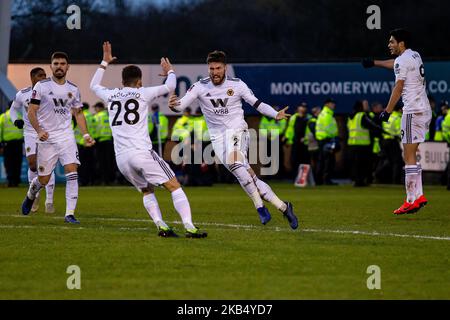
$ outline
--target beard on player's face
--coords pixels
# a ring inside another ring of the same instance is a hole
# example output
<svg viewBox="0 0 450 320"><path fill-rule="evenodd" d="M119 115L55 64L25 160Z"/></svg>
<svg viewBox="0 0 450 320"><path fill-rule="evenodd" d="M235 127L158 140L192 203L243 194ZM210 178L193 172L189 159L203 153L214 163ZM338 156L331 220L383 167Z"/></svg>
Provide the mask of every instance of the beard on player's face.
<svg viewBox="0 0 450 320"><path fill-rule="evenodd" d="M54 71L53 72L53 76L58 79L64 78L66 75L66 71L60 68L59 68Z"/></svg>
<svg viewBox="0 0 450 320"><path fill-rule="evenodd" d="M215 84L219 84L222 83L225 77L225 72L222 73L224 74L217 74L211 75L212 82Z"/></svg>

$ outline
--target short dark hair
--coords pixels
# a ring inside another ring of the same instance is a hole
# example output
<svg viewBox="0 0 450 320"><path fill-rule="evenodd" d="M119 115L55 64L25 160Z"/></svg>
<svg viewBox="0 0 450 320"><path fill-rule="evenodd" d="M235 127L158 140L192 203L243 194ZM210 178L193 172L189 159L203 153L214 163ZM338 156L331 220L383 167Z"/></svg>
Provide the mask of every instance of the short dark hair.
<svg viewBox="0 0 450 320"><path fill-rule="evenodd" d="M127 85L132 84L141 79L142 79L142 72L140 68L134 65L131 65L124 67L122 71L122 81L124 85Z"/></svg>
<svg viewBox="0 0 450 320"><path fill-rule="evenodd" d="M407 30L399 28L391 31L390 34L398 43L403 42L404 42L404 44L405 48L409 48L410 43L411 39L410 34Z"/></svg>
<svg viewBox="0 0 450 320"><path fill-rule="evenodd" d="M103 102L99 101L100 102L95 103L94 108L105 108L105 106Z"/></svg>
<svg viewBox="0 0 450 320"><path fill-rule="evenodd" d="M357 100L357 102L356 100L353 106L353 111L356 112L362 112L364 109L363 102L361 100Z"/></svg>
<svg viewBox="0 0 450 320"><path fill-rule="evenodd" d="M65 59L68 64L69 62L68 55L64 52L54 52L51 57L51 63L54 59L63 58Z"/></svg>
<svg viewBox="0 0 450 320"><path fill-rule="evenodd" d="M226 64L226 56L225 52L216 50L214 51L209 53L207 57L207 62L208 64L212 62L218 62Z"/></svg>
<svg viewBox="0 0 450 320"><path fill-rule="evenodd" d="M30 72L30 77L33 77L37 75L37 73L41 72L39 71L44 71L44 72L46 71L42 68L40 67L37 67L33 68Z"/></svg>

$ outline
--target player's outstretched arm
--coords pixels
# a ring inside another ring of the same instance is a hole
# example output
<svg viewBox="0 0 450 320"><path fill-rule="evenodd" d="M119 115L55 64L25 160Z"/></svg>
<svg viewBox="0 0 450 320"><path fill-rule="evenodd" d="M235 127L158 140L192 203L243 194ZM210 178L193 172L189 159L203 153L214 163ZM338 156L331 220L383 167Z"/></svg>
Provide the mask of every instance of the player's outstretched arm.
<svg viewBox="0 0 450 320"><path fill-rule="evenodd" d="M105 100L105 94L106 88L101 85L102 79L107 66L111 63L117 59L117 58L112 55L112 46L108 41L103 43L103 59L99 67L96 71L92 79L91 78L90 88L97 96L103 100Z"/></svg>
<svg viewBox="0 0 450 320"><path fill-rule="evenodd" d="M366 58L362 60L362 65L364 68L379 67L390 69L393 69L394 67L394 59L384 60L375 60L370 58Z"/></svg>

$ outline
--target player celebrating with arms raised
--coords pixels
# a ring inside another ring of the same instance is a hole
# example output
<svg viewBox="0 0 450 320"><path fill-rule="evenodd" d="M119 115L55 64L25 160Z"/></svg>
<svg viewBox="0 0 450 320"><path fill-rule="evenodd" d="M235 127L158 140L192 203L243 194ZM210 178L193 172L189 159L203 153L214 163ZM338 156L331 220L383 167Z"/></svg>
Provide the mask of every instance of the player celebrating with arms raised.
<svg viewBox="0 0 450 320"><path fill-rule="evenodd" d="M144 206L158 228L158 235L162 237L177 237L176 233L163 221L159 206L155 196L153 186L162 185L171 193L174 206L182 219L186 232L186 238L205 238L208 234L200 231L192 224L191 210L187 197L169 166L153 149L148 130L148 106L158 97L174 91L176 87L176 77L171 64L167 58L161 58L161 66L167 78L164 85L149 87L142 87L142 71L136 66L132 65L125 67L122 71L122 78L123 88L108 89L100 85L107 65L116 59L112 54L110 42L104 42L103 47L103 61L91 80L90 88L96 95L107 103L111 129L113 134L114 146L118 168L121 172L137 189L143 193L143 200Z"/></svg>
<svg viewBox="0 0 450 320"><path fill-rule="evenodd" d="M30 212L34 199L41 188L47 185L58 160L64 167L66 179L66 207L65 222L78 224L79 222L74 215L78 197L78 180L77 169L80 164L78 157L78 152L71 121L73 115L74 115L85 140L87 146L92 146L95 142L87 132L86 120L82 111L82 106L79 89L76 85L66 79L66 75L69 68L68 55L62 52L54 52L51 58L52 77L40 81L34 86L28 109L28 116L30 123L36 131L38 136L37 158L38 174L32 181L22 206L22 212L25 216Z"/></svg>
<svg viewBox="0 0 450 320"><path fill-rule="evenodd" d="M394 214L414 213L427 204L427 199L423 196L422 179L422 170L420 165L417 161L416 154L420 143L425 141L425 135L428 130L432 115L432 112L426 92L425 72L421 57L418 52L414 51L409 48L410 42L410 34L405 30L401 29L391 30L388 46L391 54L398 58L385 61L367 59L362 61L365 68L377 66L395 70L395 85L392 91L390 99L386 108L380 116L382 120L387 122L391 113L401 97L403 102L403 111L401 128L405 167L405 185L407 197L406 200L401 207L394 211Z"/></svg>
<svg viewBox="0 0 450 320"><path fill-rule="evenodd" d="M278 120L285 119L290 115L285 113L286 108L278 112L268 105L257 99L245 83L237 78L231 78L226 75L227 68L225 52L215 51L208 54L207 61L210 76L195 83L182 99L178 100L176 96L172 95L169 100L169 107L175 111L182 111L198 99L207 124L215 154L225 166L238 180L241 186L252 200L260 217L261 223L265 224L270 221L271 216L262 199L272 203L287 219L292 229L296 229L299 225L291 203L280 200L268 185L258 178L250 166L247 157L249 138L248 126L244 118L244 113L242 107L242 98L264 115Z"/></svg>

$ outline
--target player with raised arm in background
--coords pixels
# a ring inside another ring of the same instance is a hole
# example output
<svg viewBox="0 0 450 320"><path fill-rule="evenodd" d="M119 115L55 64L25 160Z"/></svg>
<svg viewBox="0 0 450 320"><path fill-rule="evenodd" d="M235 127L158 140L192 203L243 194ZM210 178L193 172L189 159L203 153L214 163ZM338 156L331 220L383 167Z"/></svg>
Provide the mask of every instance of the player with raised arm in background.
<svg viewBox="0 0 450 320"><path fill-rule="evenodd" d="M363 59L363 66L367 68L375 66L394 69L395 77L395 85L392 91L390 99L386 108L379 116L384 121L388 121L391 114L400 98L402 98L403 104L403 110L401 128L402 141L404 152L403 156L405 164L405 185L407 197L402 206L394 211L396 215L408 213L414 213L427 204L427 200L423 194L422 179L422 170L420 165L417 161L416 154L420 143L425 141L425 136L428 130L432 115L431 107L426 92L425 70L421 57L419 53L410 49L410 33L403 29L398 29L391 31L388 45L391 55L396 56L395 60L381 60Z"/></svg>
<svg viewBox="0 0 450 320"><path fill-rule="evenodd" d="M34 199L41 188L47 185L58 160L63 165L66 178L66 205L65 222L78 224L79 222L74 215L78 198L78 179L77 170L80 163L71 120L74 115L85 140L87 146L92 146L95 142L87 131L86 121L83 113L79 89L76 85L66 79L66 75L69 68L69 63L67 54L63 52L54 52L51 57L51 64L52 76L36 83L33 89L28 109L28 116L30 123L37 133L38 138L37 155L38 177L33 178L22 206L22 212L25 216L30 212Z"/></svg>
<svg viewBox="0 0 450 320"><path fill-rule="evenodd" d="M179 100L176 95L172 95L169 100L169 107L173 110L179 112L191 105L194 101L198 100L207 124L215 154L224 165L237 179L244 190L252 200L259 215L262 224L269 223L271 215L263 203L263 199L273 204L287 219L292 229L296 229L299 225L291 203L280 200L272 190L269 185L259 179L251 168L247 158L249 139L248 125L245 120L242 105L242 98L251 105L263 115L279 120L286 119L289 115L285 113L287 107L278 112L270 106L257 99L253 93L243 81L237 78L232 78L226 75L227 68L226 55L223 51L215 51L208 54L207 61L209 73L209 77L202 79L191 86L184 97Z"/></svg>
<svg viewBox="0 0 450 320"><path fill-rule="evenodd" d="M24 132L25 152L28 164L28 178L29 184L37 175L37 159L36 155L37 143L37 133L30 123L28 116L28 105L31 99L32 89L36 83L46 78L46 74L43 68L37 67L30 70L30 75L32 86L23 89L17 92L12 104L10 111L11 118L16 127L21 129L24 128ZM48 213L54 213L53 197L55 185L55 175L53 171L49 182L45 187L46 191L45 212ZM39 207L39 192L36 196L31 209L32 212L36 212ZM22 119L18 116L22 114Z"/></svg>
<svg viewBox="0 0 450 320"><path fill-rule="evenodd" d="M162 75L167 77L164 85L148 87L142 87L142 71L136 66L132 65L125 67L122 71L122 88L109 89L102 86L101 82L107 65L116 59L112 54L111 44L106 41L103 45L103 60L91 80L90 88L97 96L108 104L107 108L114 142L114 147L118 168L128 181L134 185L143 195L143 205L158 228L158 235L162 237L177 237L176 233L164 221L157 200L154 194L154 186L163 185L171 194L174 207L180 216L186 231L185 236L189 238L206 238L207 233L201 231L193 225L189 201L169 165L153 150L148 129L148 107L158 97L174 91L176 87L176 76L168 58L161 58Z"/></svg>

